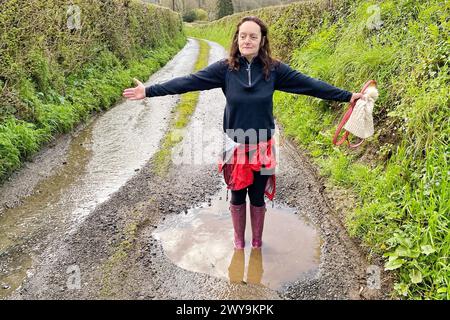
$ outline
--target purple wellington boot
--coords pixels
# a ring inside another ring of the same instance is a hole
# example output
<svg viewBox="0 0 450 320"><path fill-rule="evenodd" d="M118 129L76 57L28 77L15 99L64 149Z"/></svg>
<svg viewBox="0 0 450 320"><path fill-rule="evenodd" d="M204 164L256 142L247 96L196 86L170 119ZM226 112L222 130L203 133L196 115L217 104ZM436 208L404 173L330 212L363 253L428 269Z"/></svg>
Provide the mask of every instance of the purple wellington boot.
<svg viewBox="0 0 450 320"><path fill-rule="evenodd" d="M230 203L230 210L232 218L232 221L234 229L234 247L237 249L244 249L245 245L245 238L246 216L246 203L239 205L234 205Z"/></svg>
<svg viewBox="0 0 450 320"><path fill-rule="evenodd" d="M265 203L263 206L259 207L254 206L250 204L250 209L251 223L253 239L252 240L252 247L256 249L256 248L260 248L262 245L262 235L263 231L264 223L266 208Z"/></svg>

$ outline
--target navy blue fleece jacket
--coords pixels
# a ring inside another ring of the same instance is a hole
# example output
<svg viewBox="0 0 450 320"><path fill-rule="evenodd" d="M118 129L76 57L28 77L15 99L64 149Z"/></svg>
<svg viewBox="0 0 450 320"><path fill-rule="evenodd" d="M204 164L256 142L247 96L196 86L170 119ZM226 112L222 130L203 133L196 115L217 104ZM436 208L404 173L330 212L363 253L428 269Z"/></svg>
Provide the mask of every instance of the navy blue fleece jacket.
<svg viewBox="0 0 450 320"><path fill-rule="evenodd" d="M239 56L240 66L239 71L229 69L225 59L220 60L193 74L175 78L163 83L148 86L145 91L146 97L150 97L179 94L191 91L208 90L215 88L221 88L226 98L226 104L223 119L223 130L232 138L238 142L254 143L267 140L274 134L273 101L273 91L278 90L292 93L309 95L323 99L345 102L350 102L352 93L335 87L325 82L307 76L293 69L288 65L282 62L271 70L269 80L265 81L262 62L257 55L250 63L246 58ZM236 132L245 132L251 128L259 132L267 132L266 136L258 136L256 141L246 139L245 141L236 136Z"/></svg>

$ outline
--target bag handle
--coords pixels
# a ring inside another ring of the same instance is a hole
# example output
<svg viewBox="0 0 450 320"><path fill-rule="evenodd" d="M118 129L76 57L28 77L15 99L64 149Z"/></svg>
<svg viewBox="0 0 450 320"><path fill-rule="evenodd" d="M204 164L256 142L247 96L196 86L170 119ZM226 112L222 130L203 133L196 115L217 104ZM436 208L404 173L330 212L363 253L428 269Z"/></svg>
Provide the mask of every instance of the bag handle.
<svg viewBox="0 0 450 320"><path fill-rule="evenodd" d="M360 139L362 140L355 144L350 144L348 137L350 132L346 131L345 132L341 139L338 141L339 134L340 134L343 127L346 123L350 117L353 111L355 105L357 101L353 101L353 102L349 104L349 107L339 124L335 132L333 139L333 144L338 146L340 145L345 141L347 141L348 147L352 149L354 149L361 145L364 141L366 139ZM367 88L372 85L377 85L377 82L374 80L368 80L364 85L360 92L364 94Z"/></svg>

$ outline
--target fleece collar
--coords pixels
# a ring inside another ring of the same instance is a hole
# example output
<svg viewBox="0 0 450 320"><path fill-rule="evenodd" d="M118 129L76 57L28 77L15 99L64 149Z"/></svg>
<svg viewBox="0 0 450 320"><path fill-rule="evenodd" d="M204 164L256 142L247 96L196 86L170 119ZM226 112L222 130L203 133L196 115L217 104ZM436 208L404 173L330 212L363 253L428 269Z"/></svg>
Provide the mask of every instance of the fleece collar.
<svg viewBox="0 0 450 320"><path fill-rule="evenodd" d="M248 60L239 53L239 58L240 62L246 64L244 65L248 64ZM258 55L254 57L252 61L252 64L256 62L259 62L260 60L259 55Z"/></svg>

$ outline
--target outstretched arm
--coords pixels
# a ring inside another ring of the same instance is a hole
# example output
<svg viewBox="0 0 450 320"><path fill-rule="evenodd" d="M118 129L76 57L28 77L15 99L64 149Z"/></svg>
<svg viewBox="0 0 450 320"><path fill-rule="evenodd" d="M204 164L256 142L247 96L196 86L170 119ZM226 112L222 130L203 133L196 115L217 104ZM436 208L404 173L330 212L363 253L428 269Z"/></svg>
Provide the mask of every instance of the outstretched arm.
<svg viewBox="0 0 450 320"><path fill-rule="evenodd" d="M320 80L312 78L303 74L287 65L288 64L281 63L277 70L275 86L275 90L278 90L293 93L308 95L327 100L331 100L345 102L353 102L361 97L361 93L354 93L340 89Z"/></svg>
<svg viewBox="0 0 450 320"><path fill-rule="evenodd" d="M137 87L134 88L124 89L123 96L132 100L142 99L146 97L151 97L168 95L179 94L191 91L207 90L224 86L225 71L226 69L222 61L218 61L197 72L186 76L177 77L160 84L155 84L145 87L139 81L135 80Z"/></svg>

